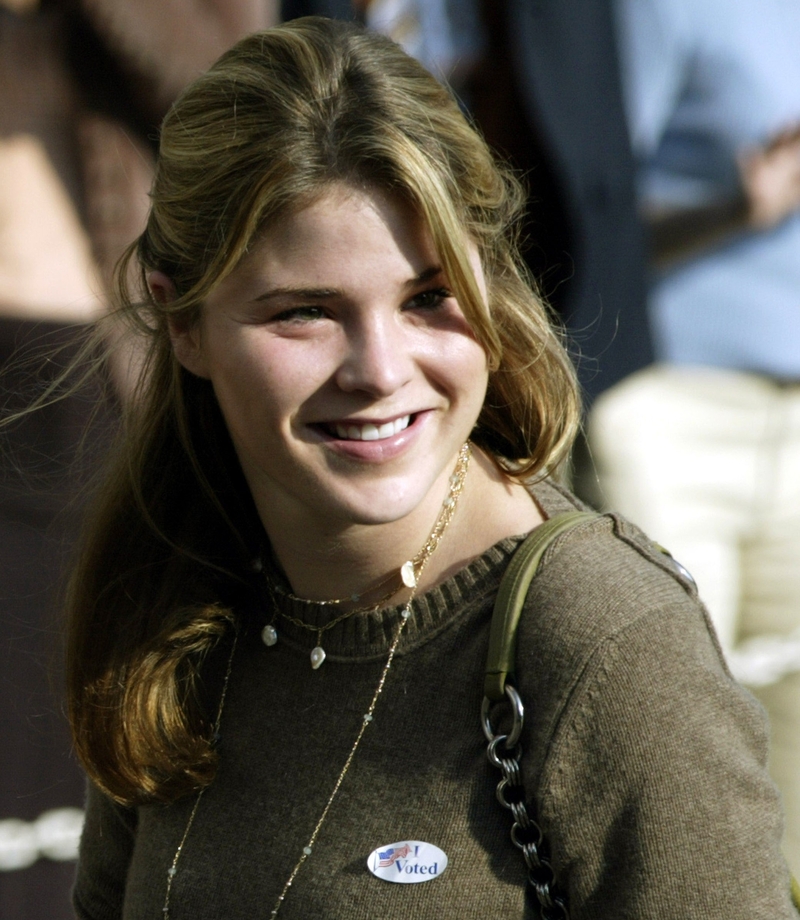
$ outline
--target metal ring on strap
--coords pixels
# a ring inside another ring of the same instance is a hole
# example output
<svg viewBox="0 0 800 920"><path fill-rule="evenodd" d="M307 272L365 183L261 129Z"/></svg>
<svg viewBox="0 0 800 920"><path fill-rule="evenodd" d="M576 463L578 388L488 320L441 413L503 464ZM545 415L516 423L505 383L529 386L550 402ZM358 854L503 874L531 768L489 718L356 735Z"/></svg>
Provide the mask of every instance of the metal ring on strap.
<svg viewBox="0 0 800 920"><path fill-rule="evenodd" d="M520 739L524 718L524 707L520 697L516 690L510 683L506 682L504 690L512 711L513 721L511 728L507 735L505 743L506 749L514 748ZM490 711L493 705L491 700L485 696L483 700L481 711L481 719L484 733L487 741L492 742L497 736L492 727Z"/></svg>

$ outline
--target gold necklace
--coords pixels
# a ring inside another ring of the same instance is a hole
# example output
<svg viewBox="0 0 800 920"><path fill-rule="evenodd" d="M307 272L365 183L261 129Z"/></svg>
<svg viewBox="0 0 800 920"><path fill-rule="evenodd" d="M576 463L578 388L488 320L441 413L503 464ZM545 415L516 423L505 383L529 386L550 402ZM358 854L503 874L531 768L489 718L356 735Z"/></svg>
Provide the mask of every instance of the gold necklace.
<svg viewBox="0 0 800 920"><path fill-rule="evenodd" d="M276 613L295 626L316 633L316 644L310 654L311 665L316 671L327 657L322 645L323 634L346 619L362 613L374 611L400 591L403 586L414 589L427 562L437 547L451 519L463 487L471 455L471 446L466 442L460 449L454 470L449 479L449 488L436 521L426 541L418 553L370 590L376 590L397 577L402 584L394 587L387 593L369 605L359 606L343 613L321 626L312 625L299 618L286 613L279 608L274 595L278 590L267 576L266 580ZM336 606L348 601L358 602L365 592L345 598L317 601L308 601L286 591L279 591L283 596L310 604L322 606ZM263 643L270 648L277 643L279 636L274 619L263 628L261 635Z"/></svg>
<svg viewBox="0 0 800 920"><path fill-rule="evenodd" d="M369 605L356 607L339 615L320 627L314 626L281 610L275 598L277 590L267 577L267 584L272 600L275 613L294 625L317 633L316 644L310 654L311 665L314 670L318 669L326 658L326 654L321 644L323 633L349 618L362 613L375 611L393 597L401 589L395 585L389 592ZM271 647L278 643L279 634L274 624L275 616L273 620L264 627L261 633L262 640L266 646ZM288 592L278 592L291 599L323 606L337 604L344 602L343 600L319 601L307 601ZM396 573L393 573L380 583L377 587L396 577ZM354 594L353 599L359 597Z"/></svg>
<svg viewBox="0 0 800 920"><path fill-rule="evenodd" d="M291 600L314 604L320 606L336 606L348 603L359 603L366 594L375 592L397 578L397 572L393 571L371 588L367 589L361 594L354 594L348 597L313 601L298 596L278 585L274 585L275 592ZM370 605L361 607L360 610L369 610L387 600L397 593L400 588L394 587L390 593ZM270 583L270 588L274 587Z"/></svg>
<svg viewBox="0 0 800 920"><path fill-rule="evenodd" d="M413 568L415 577L410 594L400 614L400 620L374 692L353 744L318 820L296 863L282 889L269 916L276 917L301 868L311 855L324 823L348 772L368 726L372 723L378 700L382 692L405 626L411 616L411 608L421 576L430 557L438 545L455 512L459 496L463 490L471 452L468 441L460 449L454 473L450 478L450 486L436 522L421 552L403 566L416 565L415 560L419 559L418 567ZM168 870L165 900L162 912L163 920L170 920L169 908L173 882L177 872L179 860L193 825L205 787L198 792L184 831ZM219 736L224 705L239 635L235 632L228 661L214 727L215 737Z"/></svg>

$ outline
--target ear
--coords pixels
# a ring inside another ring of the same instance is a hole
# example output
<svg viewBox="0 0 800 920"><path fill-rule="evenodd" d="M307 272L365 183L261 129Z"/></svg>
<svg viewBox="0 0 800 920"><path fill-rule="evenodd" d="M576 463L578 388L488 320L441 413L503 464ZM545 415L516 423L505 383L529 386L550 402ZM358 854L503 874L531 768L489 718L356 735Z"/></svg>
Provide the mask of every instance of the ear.
<svg viewBox="0 0 800 920"><path fill-rule="evenodd" d="M167 314L167 320L170 338L174 354L181 365L196 376L208 378L209 376L198 323L189 323L186 318ZM158 304L166 305L177 299L177 293L173 281L164 273L158 270L147 273L147 285L153 300Z"/></svg>

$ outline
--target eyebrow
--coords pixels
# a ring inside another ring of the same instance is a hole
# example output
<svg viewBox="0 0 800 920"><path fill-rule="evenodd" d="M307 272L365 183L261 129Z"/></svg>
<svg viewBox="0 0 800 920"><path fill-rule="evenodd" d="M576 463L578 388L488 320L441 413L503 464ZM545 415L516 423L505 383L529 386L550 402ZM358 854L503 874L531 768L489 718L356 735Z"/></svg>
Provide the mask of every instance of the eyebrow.
<svg viewBox="0 0 800 920"><path fill-rule="evenodd" d="M271 289L254 298L255 302L263 302L279 298L291 298L311 300L320 300L343 296L341 289L328 288L280 287ZM442 274L443 270L441 266L436 265L428 267L415 277L408 280L403 286L407 289L412 289L433 279Z"/></svg>

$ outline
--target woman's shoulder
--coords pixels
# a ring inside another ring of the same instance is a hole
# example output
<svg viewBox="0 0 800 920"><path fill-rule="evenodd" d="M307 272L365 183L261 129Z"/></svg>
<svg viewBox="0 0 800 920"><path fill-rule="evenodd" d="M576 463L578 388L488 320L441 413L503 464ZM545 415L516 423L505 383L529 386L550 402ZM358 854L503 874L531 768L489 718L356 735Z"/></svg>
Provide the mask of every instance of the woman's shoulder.
<svg viewBox="0 0 800 920"><path fill-rule="evenodd" d="M715 675L715 679L724 683L732 681L709 617L690 574L663 549L647 537L636 525L616 513L597 514L581 521L553 541L544 554L529 591L519 630L519 663L536 662L537 689L557 710L581 679L594 670L615 666L637 668L644 660L657 660L662 664L658 672L684 679L692 671ZM534 494L548 515L585 507L564 488L547 481L535 487Z"/></svg>
<svg viewBox="0 0 800 920"><path fill-rule="evenodd" d="M651 710L654 699L663 701L674 716L679 710L689 718L703 706L739 713L753 739L763 735L763 720L750 698L731 677L712 626L690 574L631 522L614 513L597 514L582 521L550 543L530 587L518 632L517 677L526 699L536 700L536 729L540 736L534 746L543 757L555 733L592 713L591 723L613 723L617 728L632 724L632 709ZM549 516L580 504L571 494L554 484L544 482L535 494Z"/></svg>
<svg viewBox="0 0 800 920"><path fill-rule="evenodd" d="M698 629L714 634L691 574L666 549L657 544L632 522L616 512L599 513L582 519L552 542L544 554L529 594L529 606L536 609L536 618L541 620L544 612L551 610L555 616L552 626L556 631L555 640L564 641L566 632L583 642L596 641L625 629L643 617L658 616L681 611L697 621ZM566 489L550 479L532 487L534 496L549 518L564 512L590 509Z"/></svg>

